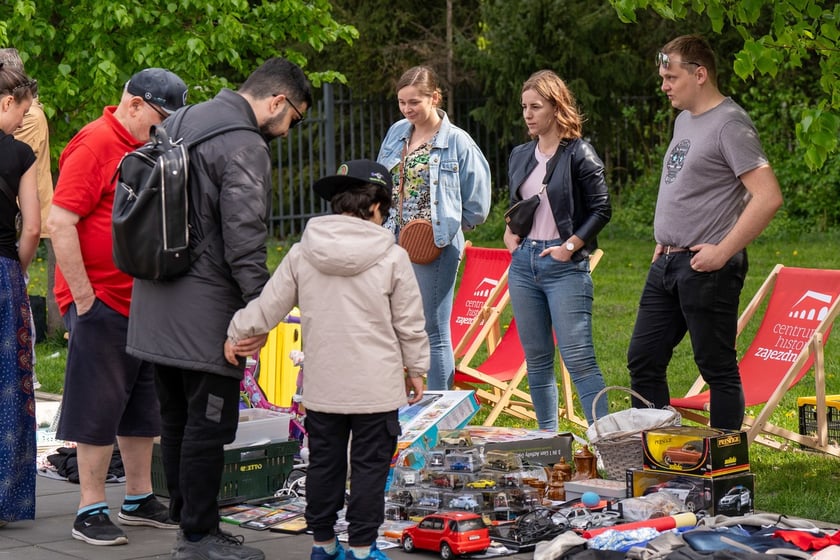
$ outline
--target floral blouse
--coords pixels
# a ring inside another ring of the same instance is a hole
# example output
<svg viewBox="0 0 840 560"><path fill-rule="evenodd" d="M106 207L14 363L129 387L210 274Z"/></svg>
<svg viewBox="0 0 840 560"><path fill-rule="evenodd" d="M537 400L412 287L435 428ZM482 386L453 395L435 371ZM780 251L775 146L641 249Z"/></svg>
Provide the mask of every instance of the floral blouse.
<svg viewBox="0 0 840 560"><path fill-rule="evenodd" d="M395 165L391 170L394 189L389 217L383 225L394 233L408 222L417 219L431 219L431 207L429 181L429 161L434 138L432 138L407 155L404 160L403 171L403 203L402 214L400 218L400 164Z"/></svg>

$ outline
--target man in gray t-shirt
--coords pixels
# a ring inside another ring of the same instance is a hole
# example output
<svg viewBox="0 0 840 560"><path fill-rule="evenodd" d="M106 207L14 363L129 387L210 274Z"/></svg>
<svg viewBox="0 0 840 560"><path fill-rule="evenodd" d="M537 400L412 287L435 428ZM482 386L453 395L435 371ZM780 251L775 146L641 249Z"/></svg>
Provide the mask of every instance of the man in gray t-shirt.
<svg viewBox="0 0 840 560"><path fill-rule="evenodd" d="M765 228L783 202L779 185L760 144L756 130L746 111L717 90L715 56L707 42L699 36L680 36L664 46L656 58L663 90L679 113L675 122L674 133L664 159L654 222L655 250L640 302L635 327L627 354L632 388L659 408L671 403L666 373L675 345L689 332L696 364L710 391L711 427L739 430L743 421L744 401L735 348L740 293L748 267L745 247ZM644 406L635 397L633 406Z"/></svg>

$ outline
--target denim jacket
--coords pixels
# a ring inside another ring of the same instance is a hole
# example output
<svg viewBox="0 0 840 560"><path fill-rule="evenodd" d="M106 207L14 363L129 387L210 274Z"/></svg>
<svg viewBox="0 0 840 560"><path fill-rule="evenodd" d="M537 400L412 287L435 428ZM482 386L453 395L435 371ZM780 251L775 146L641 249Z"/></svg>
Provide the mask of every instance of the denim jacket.
<svg viewBox="0 0 840 560"><path fill-rule="evenodd" d="M575 254L580 258L587 256L598 247L596 236L610 220L612 212L608 189L605 179L604 165L591 145L583 139L573 139L566 146L549 181L547 192L555 222L561 239L565 240L575 234L585 242L585 246ZM536 140L514 147L509 158L509 185L511 205L522 199L518 190L537 165L534 153Z"/></svg>
<svg viewBox="0 0 840 560"><path fill-rule="evenodd" d="M439 132L436 136L431 150L430 165L430 188L431 216L436 246L443 247L451 243L455 238L464 239L458 235L460 230L469 231L486 220L491 206L491 181L489 165L481 150L467 133L450 122L445 112L437 110L442 119ZM390 171L400 162L405 144L410 137L412 126L407 119L402 119L391 126L380 148L377 161Z"/></svg>

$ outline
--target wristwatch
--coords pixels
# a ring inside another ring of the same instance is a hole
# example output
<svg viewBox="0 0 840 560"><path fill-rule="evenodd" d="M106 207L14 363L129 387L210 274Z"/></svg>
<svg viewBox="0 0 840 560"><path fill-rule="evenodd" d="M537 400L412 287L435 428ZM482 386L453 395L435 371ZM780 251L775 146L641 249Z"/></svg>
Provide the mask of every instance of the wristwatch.
<svg viewBox="0 0 840 560"><path fill-rule="evenodd" d="M565 244L565 248L569 251L573 253L575 252L575 247L574 243L570 242L568 242Z"/></svg>

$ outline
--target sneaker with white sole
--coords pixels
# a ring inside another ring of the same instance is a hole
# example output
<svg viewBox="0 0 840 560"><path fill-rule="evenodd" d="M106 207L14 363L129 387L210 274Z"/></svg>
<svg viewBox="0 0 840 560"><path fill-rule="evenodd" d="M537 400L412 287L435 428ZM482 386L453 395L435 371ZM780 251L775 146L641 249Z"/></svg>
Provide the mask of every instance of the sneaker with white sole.
<svg viewBox="0 0 840 560"><path fill-rule="evenodd" d="M185 537L183 531L179 531L171 556L171 560L265 560L265 553L258 549L244 545L244 536L235 536L217 529L217 532L205 535L201 540L194 542Z"/></svg>
<svg viewBox="0 0 840 560"><path fill-rule="evenodd" d="M123 506L117 516L121 524L135 526L148 526L163 529L178 529L179 524L171 519L169 513L169 508L156 499L153 495L140 504L135 510L128 510Z"/></svg>
<svg viewBox="0 0 840 560"><path fill-rule="evenodd" d="M122 530L112 523L107 513L101 512L90 515L77 516L74 522L72 533L73 538L80 540L92 545L105 546L120 545L127 544L128 540L126 535Z"/></svg>

